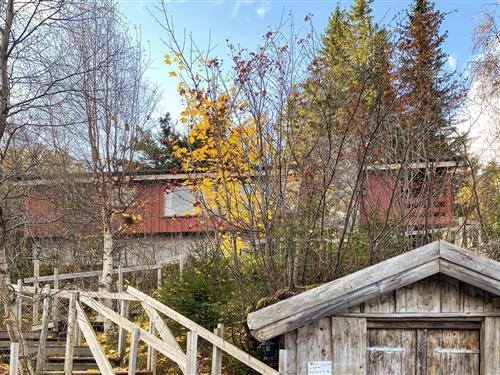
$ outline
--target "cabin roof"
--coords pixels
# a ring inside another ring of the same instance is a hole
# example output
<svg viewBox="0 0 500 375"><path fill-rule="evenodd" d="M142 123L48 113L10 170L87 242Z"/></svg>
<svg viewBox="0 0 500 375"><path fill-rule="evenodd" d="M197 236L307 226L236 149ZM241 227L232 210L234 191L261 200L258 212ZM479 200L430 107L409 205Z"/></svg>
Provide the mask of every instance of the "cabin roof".
<svg viewBox="0 0 500 375"><path fill-rule="evenodd" d="M343 277L249 314L247 318L248 325L253 335L260 340L264 340L281 335L323 317L332 315L371 299L413 283L438 273L444 274L500 296L500 263L471 251L459 247L444 241L436 241Z"/></svg>

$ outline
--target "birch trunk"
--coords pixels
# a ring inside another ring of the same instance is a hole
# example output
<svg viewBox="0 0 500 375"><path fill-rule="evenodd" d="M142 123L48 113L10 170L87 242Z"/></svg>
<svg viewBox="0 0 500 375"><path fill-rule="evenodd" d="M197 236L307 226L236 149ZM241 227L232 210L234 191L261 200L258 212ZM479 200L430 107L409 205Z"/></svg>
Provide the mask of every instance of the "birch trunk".
<svg viewBox="0 0 500 375"><path fill-rule="evenodd" d="M103 265L101 279L101 290L109 292L113 292L113 260L114 238L112 230L111 225L107 219L105 222L103 233ZM108 336L113 335L113 326L112 322L106 319L104 322L104 331ZM104 304L112 309L112 300L106 299L108 300L104 300Z"/></svg>

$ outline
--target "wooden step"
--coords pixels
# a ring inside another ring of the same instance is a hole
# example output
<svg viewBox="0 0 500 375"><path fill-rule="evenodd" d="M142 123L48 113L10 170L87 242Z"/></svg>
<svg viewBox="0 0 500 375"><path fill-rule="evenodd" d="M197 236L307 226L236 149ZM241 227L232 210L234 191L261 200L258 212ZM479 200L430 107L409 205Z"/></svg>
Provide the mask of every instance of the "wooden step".
<svg viewBox="0 0 500 375"><path fill-rule="evenodd" d="M87 371L83 370L76 370L72 371L73 375L97 374L102 374L100 371L92 370ZM44 371L44 375L64 375L64 371L62 369L61 371L57 370L55 371ZM136 370L135 374L140 375L152 375L152 372L147 370ZM129 374L127 370L115 370L114 374L119 375L125 375Z"/></svg>
<svg viewBox="0 0 500 375"><path fill-rule="evenodd" d="M59 357L64 359L65 351L65 345L59 345L47 344L45 347L46 356L55 358ZM81 357L92 357L92 353L88 346L74 346L74 355ZM29 351L31 355L36 355L38 351L38 343L29 342L27 344ZM10 352L10 347L4 346L0 341L0 356L8 356Z"/></svg>

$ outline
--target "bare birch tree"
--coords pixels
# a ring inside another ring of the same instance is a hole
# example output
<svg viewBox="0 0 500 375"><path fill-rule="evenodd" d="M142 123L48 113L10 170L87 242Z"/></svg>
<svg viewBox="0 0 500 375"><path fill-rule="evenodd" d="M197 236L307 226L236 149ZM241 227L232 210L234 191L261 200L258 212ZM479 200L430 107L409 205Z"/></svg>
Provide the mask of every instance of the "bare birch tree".
<svg viewBox="0 0 500 375"><path fill-rule="evenodd" d="M102 231L103 269L101 280L101 288L108 291L113 290L113 260L116 234L121 230L120 214L126 211L138 196L127 184L134 169L134 157L139 140L138 132L150 124L150 115L155 103L155 94L147 85L144 78L145 58L139 41L130 38L128 31L118 13L115 3L94 1L85 3L87 18L80 23L78 30L70 35L76 49L76 65L83 65L86 73L78 84L78 103L75 107L75 117L83 118L84 126L74 128L74 152L77 158L83 159L92 177L93 199L99 210L98 222Z"/></svg>
<svg viewBox="0 0 500 375"><path fill-rule="evenodd" d="M35 133L41 128L56 123L59 127L66 124L64 117L57 117L62 113L61 108L73 93L72 86L80 78L81 66L68 64L69 47L65 37L66 31L75 25L74 21L82 16L79 10L73 8L71 4L62 0L30 1L7 0L0 3L0 145L0 175L1 187L0 210L0 296L5 307L6 326L12 341L22 342L20 327L17 323L13 306L14 298L10 285L9 268L10 264L9 257L8 239L20 216L19 205L11 205L12 199L18 199L22 194L18 186L15 190L12 185L15 179L24 174L38 162L36 158L27 164L6 162L9 152L17 136L22 130ZM21 373L26 374L33 373L26 347L22 346L21 357ZM49 121L49 110L58 120Z"/></svg>

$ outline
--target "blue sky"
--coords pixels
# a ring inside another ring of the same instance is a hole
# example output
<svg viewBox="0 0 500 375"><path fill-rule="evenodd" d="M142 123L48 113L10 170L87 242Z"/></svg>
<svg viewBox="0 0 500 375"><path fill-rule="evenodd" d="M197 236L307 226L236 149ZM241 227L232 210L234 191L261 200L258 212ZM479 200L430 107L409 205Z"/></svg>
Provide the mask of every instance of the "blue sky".
<svg viewBox="0 0 500 375"><path fill-rule="evenodd" d="M287 15L291 10L298 25L308 13L312 14L315 27L318 32L324 29L331 11L338 3L342 7L350 7L352 1L308 0L171 0L166 2L168 13L173 19L176 30L181 34L185 31L191 33L199 46L206 46L210 35L212 43L217 45L216 54L227 61L226 40L250 49L257 47L268 28L278 24L283 14ZM148 71L148 77L158 85L163 93L163 98L158 109L158 113L171 112L175 119L182 108L176 93L177 81L168 76L169 69L163 62L163 56L167 51L162 39L166 39L166 34L150 13L162 18L162 13L155 9L158 1L118 0L119 7L130 24L132 33L139 29L144 46L150 51L151 65ZM437 0L437 8L448 15L443 25L443 31L448 31L448 37L443 49L449 54L449 68L456 68L460 71L464 69L472 54L472 33L482 11L488 6L493 6L496 1L466 0ZM374 20L379 23L390 21L396 14L410 7L412 1L375 0L372 4Z"/></svg>

